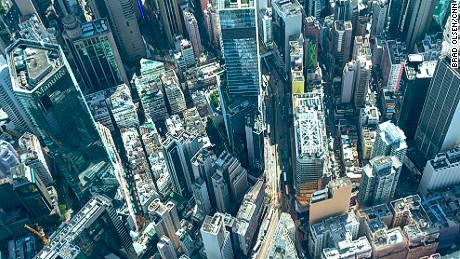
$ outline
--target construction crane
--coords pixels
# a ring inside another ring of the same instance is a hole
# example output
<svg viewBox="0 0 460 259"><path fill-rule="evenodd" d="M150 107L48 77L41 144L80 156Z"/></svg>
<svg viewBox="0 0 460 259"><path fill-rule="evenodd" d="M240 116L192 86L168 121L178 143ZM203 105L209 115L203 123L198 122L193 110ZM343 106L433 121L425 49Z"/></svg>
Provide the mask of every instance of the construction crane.
<svg viewBox="0 0 460 259"><path fill-rule="evenodd" d="M37 230L30 226L26 224L24 226L25 228L39 237L44 245L46 245L50 242L49 241L46 237L43 231L38 224L36 225L37 229Z"/></svg>

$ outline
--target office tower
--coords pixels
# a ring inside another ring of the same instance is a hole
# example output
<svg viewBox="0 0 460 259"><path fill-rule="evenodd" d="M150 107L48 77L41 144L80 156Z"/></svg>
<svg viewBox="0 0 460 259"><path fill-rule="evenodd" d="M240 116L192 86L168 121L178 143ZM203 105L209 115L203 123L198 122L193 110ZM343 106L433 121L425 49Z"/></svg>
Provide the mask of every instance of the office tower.
<svg viewBox="0 0 460 259"><path fill-rule="evenodd" d="M351 61L346 64L346 65L343 70L342 79L341 99L341 103L350 103L352 100L354 88L355 84L354 84L356 68L356 63L355 61Z"/></svg>
<svg viewBox="0 0 460 259"><path fill-rule="evenodd" d="M452 186L458 184L460 181L460 170L458 166L460 165L460 148L455 148L445 152L437 154L433 159L428 160L422 174L422 177L419 184L418 190L421 195L427 196L428 192L443 188Z"/></svg>
<svg viewBox="0 0 460 259"><path fill-rule="evenodd" d="M221 87L218 88L219 94L219 101L221 105L222 113L227 134L229 146L234 150L237 150L238 146L242 143L244 143L245 135L244 127L240 125L244 125L246 116L253 116L256 108L252 102L248 100L241 98L234 98L231 100L226 100L223 95L227 93L221 90Z"/></svg>
<svg viewBox="0 0 460 259"><path fill-rule="evenodd" d="M45 156L38 138L34 135L28 132L26 132L19 138L18 142L21 149L23 153L21 155L21 161L26 165L32 169L37 177L42 181L45 186L50 186L53 182L53 178L49 169Z"/></svg>
<svg viewBox="0 0 460 259"><path fill-rule="evenodd" d="M156 61L145 59L141 59L140 64L141 68L140 71L140 75L137 75L134 79L134 83L141 102L142 108L144 112L146 117L150 118L154 121L165 119L168 115L165 102L164 95L162 91L161 83L157 79L156 73L160 73L165 71L164 67L164 63Z"/></svg>
<svg viewBox="0 0 460 259"><path fill-rule="evenodd" d="M195 61L194 47L191 42L185 39L181 39L180 42L180 52L181 56L185 62L186 67L190 67L194 66L196 62Z"/></svg>
<svg viewBox="0 0 460 259"><path fill-rule="evenodd" d="M9 119L13 122L16 129L21 132L27 131L33 128L32 123L28 120L24 110L20 104L17 98L14 93L10 75L9 67L5 58L2 54L0 57L0 105L4 111L8 116Z"/></svg>
<svg viewBox="0 0 460 259"><path fill-rule="evenodd" d="M63 36L86 86L86 91L94 92L124 83L127 84L129 83L121 58L108 22L106 18L98 19L85 23L81 24L75 15L69 14L62 19L64 29Z"/></svg>
<svg viewBox="0 0 460 259"><path fill-rule="evenodd" d="M183 35L183 31L182 22L180 16L180 9L178 3L178 1L174 0L167 0L163 1L158 1L159 8L163 30L166 35L168 41L170 45L174 45L175 36L179 35Z"/></svg>
<svg viewBox="0 0 460 259"><path fill-rule="evenodd" d="M247 148L248 159L248 163L251 168L255 170L256 176L258 173L263 171L265 163L264 162L264 127L263 122L260 116L254 120L249 117L246 118L246 123L245 128Z"/></svg>
<svg viewBox="0 0 460 259"><path fill-rule="evenodd" d="M161 236L160 240L157 244L157 246L158 252L159 252L162 259L176 259L178 258L176 252L170 239L166 236Z"/></svg>
<svg viewBox="0 0 460 259"><path fill-rule="evenodd" d="M233 204L238 204L242 199L247 190L248 186L247 173L246 169L242 167L238 159L226 151L223 151L216 161L215 166L216 173L222 175L228 185L228 189L230 193L231 200Z"/></svg>
<svg viewBox="0 0 460 259"><path fill-rule="evenodd" d="M390 121L386 121L379 124L377 128L377 134L371 158L374 158L378 156L396 156L400 162L404 161L407 148L406 137L404 133L400 128L396 126Z"/></svg>
<svg viewBox="0 0 460 259"><path fill-rule="evenodd" d="M163 90L167 98L169 105L170 110L172 114L178 114L184 111L186 108L185 98L180 85L179 80L174 70L170 70L161 74L160 79L164 90Z"/></svg>
<svg viewBox="0 0 460 259"><path fill-rule="evenodd" d="M89 199L89 191L105 193L110 196L118 186L113 173L114 168L105 148L90 112L85 102L84 98L64 55L60 47L55 45L20 39L13 44L7 49L9 65L11 69L11 76L13 83L13 91L18 98L32 124L36 130L31 132L44 139L54 158L61 173L62 173L81 204Z"/></svg>
<svg viewBox="0 0 460 259"><path fill-rule="evenodd" d="M224 226L224 217L221 215L216 213L214 216L206 216L200 230L206 254L208 258L223 259L230 258L234 258L234 255L230 235L229 231L226 230Z"/></svg>
<svg viewBox="0 0 460 259"><path fill-rule="evenodd" d="M320 190L313 193L311 198L309 212L309 226L318 222L326 219L330 217L339 216L344 214L348 212L350 205L351 192L353 187L350 178L346 177L338 178L330 181L325 189Z"/></svg>
<svg viewBox="0 0 460 259"><path fill-rule="evenodd" d="M272 45L273 41L273 36L272 9L270 8L268 9L262 9L259 13L259 36L265 46L269 46Z"/></svg>
<svg viewBox="0 0 460 259"><path fill-rule="evenodd" d="M182 143L172 138L167 138L163 143L163 153L165 156L166 163L172 179L173 191L184 197L186 193L191 193L193 181L192 176L189 171L186 160Z"/></svg>
<svg viewBox="0 0 460 259"><path fill-rule="evenodd" d="M404 132L408 139L413 139L416 131L417 123L419 121L423 106L425 102L431 79L434 74L437 62L438 61L423 61L423 56L419 55L411 54L406 61L403 73L400 92L403 94L401 99L398 100L396 108L396 112L394 118L397 124Z"/></svg>
<svg viewBox="0 0 460 259"><path fill-rule="evenodd" d="M337 0L335 1L334 14L334 20L339 21L344 21L351 20L351 12L350 8L351 8L349 0Z"/></svg>
<svg viewBox="0 0 460 259"><path fill-rule="evenodd" d="M101 195L95 195L84 205L80 211L76 213L68 223L62 224L58 229L50 238L50 243L41 250L35 257L39 259L76 258L76 257L103 258L112 254L116 254L122 258L138 258L133 246L132 240L122 221L118 216L111 199Z"/></svg>
<svg viewBox="0 0 460 259"><path fill-rule="evenodd" d="M2 139L0 141L0 176L3 178L9 175L9 170L13 167L19 165L20 161L20 157L19 155L12 145L6 141Z"/></svg>
<svg viewBox="0 0 460 259"><path fill-rule="evenodd" d="M356 60L356 72L354 86L354 91L353 96L355 108L361 108L365 106L367 93L368 93L369 85L372 74L372 69L373 65L371 51L369 42L368 38L364 38L362 46L357 48L355 60Z"/></svg>
<svg viewBox="0 0 460 259"><path fill-rule="evenodd" d="M197 21L193 13L187 12L185 11L183 12L184 16L186 30L192 44L195 57L199 57L203 51L203 48L201 42L201 38L199 30Z"/></svg>
<svg viewBox="0 0 460 259"><path fill-rule="evenodd" d="M320 0L310 0L308 1L304 1L304 3L308 3L308 7L307 5L303 5L306 7L304 7L306 14L307 17L313 17L317 19L320 19L324 8L324 2Z"/></svg>
<svg viewBox="0 0 460 259"><path fill-rule="evenodd" d="M407 31L411 18L413 7L415 1L405 0L390 0L388 6L388 32L394 37L398 37L404 35Z"/></svg>
<svg viewBox="0 0 460 259"><path fill-rule="evenodd" d="M305 77L303 72L304 70L304 42L303 35L299 33L299 37L296 39L292 39L289 41L290 51L290 77L291 83L292 93L304 93L305 87ZM306 56L306 60L310 65L311 60ZM308 46L310 47L306 49L309 50L311 45ZM310 53L306 54L309 55ZM316 46L315 49L316 52Z"/></svg>
<svg viewBox="0 0 460 259"><path fill-rule="evenodd" d="M416 0L413 2L413 6L412 13L407 18L407 20L410 16L410 22L407 31L403 32L407 32L406 41L407 46L408 50L412 52L416 43L423 39L430 26L437 1L433 0Z"/></svg>
<svg viewBox="0 0 460 259"><path fill-rule="evenodd" d="M333 25L332 38L332 53L330 53L330 59L334 69L337 73L341 73L343 68L350 59L351 50L352 42L352 23L349 21L342 21L336 20Z"/></svg>
<svg viewBox="0 0 460 259"><path fill-rule="evenodd" d="M375 37L376 35L380 35L385 30L387 22L388 5L388 1L386 0L379 0L374 4L373 11L372 20L371 33L371 37Z"/></svg>
<svg viewBox="0 0 460 259"><path fill-rule="evenodd" d="M51 198L45 186L38 176L36 176L34 170L27 166L23 164L19 164L19 165L10 169L11 177L13 184L13 189L16 194L18 198L31 216L34 219L41 222L46 221L50 214L54 209Z"/></svg>
<svg viewBox="0 0 460 259"><path fill-rule="evenodd" d="M418 148L426 158L432 158L438 153L447 149L459 146L460 142L459 128L458 127L460 119L460 71L451 67L449 57L441 57L437 65L429 87L426 99L420 116L415 135L415 141Z"/></svg>
<svg viewBox="0 0 460 259"><path fill-rule="evenodd" d="M330 253L339 253L339 259L341 251L332 251L338 249L340 250L349 248L352 256L352 258L366 258L370 257L372 250L369 243L365 237L358 238L359 223L353 210L343 215L332 217L317 223L310 226L309 242L308 243L310 255L313 258L321 258L322 254L327 255ZM356 256L356 254L363 254L361 253L369 255L360 257ZM334 258L325 256L323 258ZM347 251L343 251L345 255Z"/></svg>
<svg viewBox="0 0 460 259"><path fill-rule="evenodd" d="M217 171L219 172L215 172L212 176L213 192L215 196L216 210L219 212L228 212L231 210L230 195L228 184L224 178L221 171Z"/></svg>
<svg viewBox="0 0 460 259"><path fill-rule="evenodd" d="M260 66L258 42L257 27L257 20L255 10L254 3L240 0L235 1L220 1L218 6L222 40L221 45L224 58L226 62L227 72L227 87L229 95L250 96L259 96L260 92Z"/></svg>
<svg viewBox="0 0 460 259"><path fill-rule="evenodd" d="M296 208L306 207L309 204L311 196L314 192L322 188L322 179L324 172L324 162L326 155L326 135L324 119L324 115L322 111L322 93L307 93L305 94L293 95L294 125L295 135L295 154L294 183L296 202Z"/></svg>
<svg viewBox="0 0 460 259"><path fill-rule="evenodd" d="M196 248L194 244L194 241L191 236L187 231L187 229L186 227L182 227L176 232L176 236L179 238L180 242L180 247L181 253L182 253L188 256L192 256L195 252Z"/></svg>
<svg viewBox="0 0 460 259"><path fill-rule="evenodd" d="M214 172L213 164L215 160L215 156L212 151L210 147L203 147L195 155L190 161L194 175L199 177L203 179L206 183L206 185L212 209L216 207L214 191L212 179L212 176Z"/></svg>
<svg viewBox="0 0 460 259"><path fill-rule="evenodd" d="M170 239L175 251L179 248L179 238L175 235L176 231L180 228L180 223L178 214L176 206L172 201L168 201L167 203L163 203L157 198L149 205L148 209L150 218L154 224L154 226L158 236L166 236Z"/></svg>
<svg viewBox="0 0 460 259"><path fill-rule="evenodd" d="M206 182L201 178L198 178L195 182L193 186L193 195L199 211L203 214L205 215L209 215L212 213L212 209L210 199L210 197L208 193L207 186Z"/></svg>
<svg viewBox="0 0 460 259"><path fill-rule="evenodd" d="M391 201L395 192L402 166L402 164L396 157L380 156L370 160L368 165L364 166L358 197L358 203L360 208L385 203Z"/></svg>
<svg viewBox="0 0 460 259"><path fill-rule="evenodd" d="M381 63L383 82L383 87L389 91L398 93L404 68L404 63L407 56L406 45L405 43L398 40L387 40L384 47L382 59Z"/></svg>
<svg viewBox="0 0 460 259"><path fill-rule="evenodd" d="M129 88L125 83L116 87L114 92L108 98L107 102L114 120L116 124L119 129L125 127L125 128L138 127L139 125L139 119L137 115L137 111L134 102L133 102Z"/></svg>
<svg viewBox="0 0 460 259"><path fill-rule="evenodd" d="M302 33L302 7L297 0L276 0L272 2L272 7L274 11L273 15L274 33L274 40L276 44L278 54L281 60L281 67L284 68L285 74L288 75L290 70L290 44L289 46L290 37Z"/></svg>
<svg viewBox="0 0 460 259"><path fill-rule="evenodd" d="M146 51L135 13L135 8L133 5L131 0L122 0L118 1L106 0L100 0L98 1L91 1L90 4L94 17L97 19L106 17L108 20L111 28L121 56L124 62L134 65L142 58L146 56Z"/></svg>
<svg viewBox="0 0 460 259"><path fill-rule="evenodd" d="M212 46L217 49L220 49L220 30L221 32L219 13L214 6L208 4L207 9L203 11L205 22L206 29Z"/></svg>

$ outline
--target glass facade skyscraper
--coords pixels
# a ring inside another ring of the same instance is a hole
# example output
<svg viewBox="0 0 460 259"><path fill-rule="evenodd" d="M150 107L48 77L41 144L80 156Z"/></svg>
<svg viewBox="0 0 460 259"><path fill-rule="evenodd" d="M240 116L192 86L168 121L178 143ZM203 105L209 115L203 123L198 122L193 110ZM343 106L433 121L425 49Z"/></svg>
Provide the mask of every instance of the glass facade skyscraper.
<svg viewBox="0 0 460 259"><path fill-rule="evenodd" d="M89 192L97 192L112 195L117 186L117 182L114 175L114 167L88 108L83 95L68 64L60 46L21 39L15 42L6 49L7 57L11 75L13 91L25 111L27 118L33 126L33 130L36 135L41 137L50 149L61 172L81 204L89 200Z"/></svg>
<svg viewBox="0 0 460 259"><path fill-rule="evenodd" d="M260 67L257 31L257 19L254 5L250 3L243 4L241 0L235 1L224 0L220 2L219 13L221 28L221 44L223 55L225 59L227 70L228 93L232 95L249 96L258 96L260 91L259 80Z"/></svg>

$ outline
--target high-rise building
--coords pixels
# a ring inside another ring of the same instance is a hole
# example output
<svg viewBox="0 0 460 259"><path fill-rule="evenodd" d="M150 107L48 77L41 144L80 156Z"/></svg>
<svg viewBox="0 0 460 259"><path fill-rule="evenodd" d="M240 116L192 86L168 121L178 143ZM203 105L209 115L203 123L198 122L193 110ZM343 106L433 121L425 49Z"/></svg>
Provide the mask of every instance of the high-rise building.
<svg viewBox="0 0 460 259"><path fill-rule="evenodd" d="M137 111L134 102L133 102L129 88L125 83L116 87L114 92L109 97L107 101L112 115L115 122L118 128L124 128L139 127L139 119L137 115Z"/></svg>
<svg viewBox="0 0 460 259"><path fill-rule="evenodd" d="M341 100L342 103L349 103L352 101L354 88L354 84L356 68L356 63L355 61L351 61L346 64L346 65L343 70L342 79Z"/></svg>
<svg viewBox="0 0 460 259"><path fill-rule="evenodd" d="M404 69L404 63L407 56L407 51L406 44L398 40L387 40L383 50L383 54L381 63L383 82L383 87L389 91L394 92L398 92L400 85L402 76Z"/></svg>
<svg viewBox="0 0 460 259"><path fill-rule="evenodd" d="M200 230L206 254L208 258L219 259L234 258L232 243L229 231L225 229L224 222L224 217L220 214L216 214L213 216L206 216L206 217Z"/></svg>
<svg viewBox="0 0 460 259"><path fill-rule="evenodd" d="M206 9L206 10L203 11L204 18L205 20L206 30L212 46L217 49L220 49L220 23L219 14L215 7L211 6L213 5L208 5Z"/></svg>
<svg viewBox="0 0 460 259"><path fill-rule="evenodd" d="M188 193L192 193L192 186L194 181L188 167L185 155L184 147L182 143L174 138L168 137L163 143L163 153L165 156L166 163L169 172L172 178L172 184L174 192L178 193L179 195L184 196Z"/></svg>
<svg viewBox="0 0 460 259"><path fill-rule="evenodd" d="M415 137L415 141L418 148L427 159L432 158L438 153L448 149L460 146L460 133L458 135L460 122L460 70L450 67L450 57L441 57L437 65L429 87L427 95L416 130Z"/></svg>
<svg viewBox="0 0 460 259"><path fill-rule="evenodd" d="M98 1L91 1L90 4L92 11L96 19L107 17L113 34L122 58L126 63L135 65L142 58L146 56L146 50L137 20L134 6L132 0L122 0L118 1L104 0ZM161 4L164 1L160 1Z"/></svg>
<svg viewBox="0 0 460 259"><path fill-rule="evenodd" d="M83 24L79 22L78 18L71 14L64 17L62 20L64 28L63 36L86 86L86 91L94 92L119 85L123 83L127 84L129 83L121 58L108 22L106 18L93 20Z"/></svg>
<svg viewBox="0 0 460 259"><path fill-rule="evenodd" d="M290 44L289 46L290 37L302 33L302 22L303 24L302 15L302 7L297 0L276 0L272 2L272 7L274 11L273 16L273 25L274 39L277 47L277 51L279 56L281 60L281 67L283 68L287 76L290 70Z"/></svg>
<svg viewBox="0 0 460 259"><path fill-rule="evenodd" d="M350 205L350 198L353 185L349 177L335 179L329 182L326 188L313 193L310 201L309 216L309 222L310 226L318 222L326 219L330 217L339 216L348 212Z"/></svg>
<svg viewBox="0 0 460 259"><path fill-rule="evenodd" d="M29 119L28 120L24 110L20 104L18 98L14 94L13 88L11 80L9 67L5 58L2 54L0 57L0 105L3 111L7 114L9 119L14 123L16 130L20 132L31 131L33 128L32 124Z"/></svg>
<svg viewBox="0 0 460 259"><path fill-rule="evenodd" d="M228 185L222 174L223 172L220 171L216 172L212 175L213 192L215 196L216 210L219 212L225 213L226 212L230 212L231 208L230 193Z"/></svg>
<svg viewBox="0 0 460 259"><path fill-rule="evenodd" d="M411 19L412 12L415 1L405 0L390 0L388 10L388 30L390 34L394 37L402 36L406 33Z"/></svg>
<svg viewBox="0 0 460 259"><path fill-rule="evenodd" d="M95 195L84 205L80 211L76 213L68 223L61 224L58 230L50 237L49 244L44 247L35 257L41 259L76 258L82 257L97 258L104 258L109 256L115 254L123 258L138 258L133 246L132 240L127 230L118 215L111 199L101 195Z"/></svg>
<svg viewBox="0 0 460 259"><path fill-rule="evenodd" d="M290 214L283 212L280 215L273 237L272 242L269 247L268 258L298 258L297 251L295 247L295 225L293 220Z"/></svg>
<svg viewBox="0 0 460 259"><path fill-rule="evenodd" d="M435 0L416 0L409 2L413 2L413 6L412 13L408 14L407 19L411 18L410 19L409 25L406 32L407 34L406 39L406 43L409 51L413 50L416 43L423 39L430 26L437 1Z"/></svg>
<svg viewBox="0 0 460 259"><path fill-rule="evenodd" d="M67 61L60 47L56 45L21 39L15 42L7 50L9 67L10 65L13 90L24 109L35 130L36 134L45 140L61 172L77 197L82 204L89 199L89 191L105 193L111 196L118 186L114 173L114 168L83 96Z"/></svg>
<svg viewBox="0 0 460 259"><path fill-rule="evenodd" d="M371 37L373 37L376 35L380 35L385 29L387 21L388 5L388 1L386 0L379 0L374 3L372 19L371 32Z"/></svg>
<svg viewBox="0 0 460 259"><path fill-rule="evenodd" d="M305 42L302 34L298 34L299 37L295 37L289 41L290 51L290 64L289 62L290 70L290 77L291 83L292 93L304 93L305 89L305 85L304 66L304 48ZM305 58L309 65L310 65L311 60L311 56ZM310 43L308 47L311 47ZM311 48L306 48L309 50ZM310 53L307 53L308 56Z"/></svg>
<svg viewBox="0 0 460 259"><path fill-rule="evenodd" d="M379 124L377 128L377 134L371 157L372 158L379 156L396 156L400 162L404 161L407 149L406 137L404 133L400 128L396 126L390 121L386 121Z"/></svg>
<svg viewBox="0 0 460 259"><path fill-rule="evenodd" d="M175 36L179 35L183 35L184 31L183 32L182 22L180 16L180 10L179 6L178 1L174 0L167 0L158 2L162 26L165 34L170 45L174 45Z"/></svg>
<svg viewBox="0 0 460 259"><path fill-rule="evenodd" d="M336 20L333 25L332 38L332 51L330 54L330 59L332 63L334 70L338 73L342 72L343 67L350 61L352 41L353 41L352 36L352 31L353 29L351 21L344 21Z"/></svg>
<svg viewBox="0 0 460 259"><path fill-rule="evenodd" d="M180 223L178 214L176 206L172 201L168 201L167 203L163 203L157 198L150 204L148 209L150 218L154 225L156 232L158 236L167 236L170 240L175 250L179 249L180 244L179 239L176 234L175 234L180 227Z"/></svg>
<svg viewBox="0 0 460 259"><path fill-rule="evenodd" d="M396 157L380 156L370 160L368 165L364 166L358 197L358 203L361 208L388 202L392 200L394 194L399 180L402 164Z"/></svg>
<svg viewBox="0 0 460 259"><path fill-rule="evenodd" d="M199 30L197 21L193 13L192 13L185 11L183 13L184 15L185 25L187 32L188 35L192 44L195 57L199 57L203 51L203 48L201 42L201 38Z"/></svg>
<svg viewBox="0 0 460 259"><path fill-rule="evenodd" d="M10 143L2 139L0 139L0 177L3 178L8 176L9 174L9 170L13 167L19 165L20 161L20 157L16 150L14 148Z"/></svg>
<svg viewBox="0 0 460 259"><path fill-rule="evenodd" d="M420 55L410 54L404 66L404 71L401 84L400 92L402 96L396 104L396 112L394 115L394 119L396 123L404 132L408 139L413 139L416 131L417 123L419 121L422 110L427 94L431 79L434 74L437 62L438 61L423 61L423 56Z"/></svg>
<svg viewBox="0 0 460 259"><path fill-rule="evenodd" d="M294 184L296 201L296 208L304 207L308 205L311 197L314 192L322 188L322 179L324 172L324 164L326 156L326 135L323 110L322 107L322 93L314 93L313 92L293 96L294 123L295 141L295 160L292 162L295 163L294 172Z"/></svg>
<svg viewBox="0 0 460 259"><path fill-rule="evenodd" d="M160 79L162 83L164 94L166 95L169 105L172 114L178 114L182 112L186 109L186 105L184 95L180 85L179 80L174 70L170 70L161 74Z"/></svg>
<svg viewBox="0 0 460 259"><path fill-rule="evenodd" d="M191 255L195 252L196 248L194 244L194 241L191 236L187 231L187 228L185 227L181 227L176 233L176 237L177 235L180 241L180 245L181 253L182 253L188 256L193 256Z"/></svg>
<svg viewBox="0 0 460 259"><path fill-rule="evenodd" d="M196 62L195 57L194 48L193 44L189 40L183 39L181 39L179 43L180 49L181 58L185 61L185 65L188 67L190 67L194 66Z"/></svg>
<svg viewBox="0 0 460 259"><path fill-rule="evenodd" d="M373 65L369 39L358 36L359 37L355 37L355 45L354 58L356 62L356 72L355 76L353 96L354 104L356 109L361 108L365 106L370 81L372 74L372 69Z"/></svg>
<svg viewBox="0 0 460 259"><path fill-rule="evenodd" d="M222 175L228 185L228 189L230 193L231 200L233 204L239 204L247 190L248 186L247 173L246 169L242 167L238 159L226 151L223 151L215 163L215 167L216 173Z"/></svg>
<svg viewBox="0 0 460 259"><path fill-rule="evenodd" d="M176 252L170 239L166 236L162 236L157 244L157 246L158 252L159 252L162 259L176 259L178 258Z"/></svg>
<svg viewBox="0 0 460 259"><path fill-rule="evenodd" d="M335 1L334 12L334 20L340 21L344 21L351 20L350 0L337 0Z"/></svg>
<svg viewBox="0 0 460 259"><path fill-rule="evenodd" d="M460 181L460 148L454 148L445 152L437 154L433 159L427 161L427 163L422 174L422 177L419 184L418 190L421 195L426 196L429 191L434 191L445 187L449 187L458 184Z"/></svg>
<svg viewBox="0 0 460 259"><path fill-rule="evenodd" d="M213 185L212 176L214 172L213 164L216 158L212 151L210 147L204 147L198 151L194 157L192 157L190 161L193 173L196 176L203 179L206 183L209 199L210 197L210 203L212 208L215 208L216 206L214 191Z"/></svg>
<svg viewBox="0 0 460 259"><path fill-rule="evenodd" d="M262 172L265 167L264 159L264 127L263 122L260 116L254 120L248 116L246 119L246 123L245 128L247 149L248 159L248 163L258 176L258 172Z"/></svg>
<svg viewBox="0 0 460 259"><path fill-rule="evenodd" d="M115 124L111 117L110 110L108 103L108 99L115 91L117 87L113 87L86 95L85 99L89 109L95 121L103 125L108 128L111 132L115 132Z"/></svg>
<svg viewBox="0 0 460 259"><path fill-rule="evenodd" d="M134 78L134 84L136 87L142 105L142 109L144 112L146 117L150 118L154 121L165 119L168 115L164 96L161 85L161 81L157 80L158 78L157 74L165 71L164 63L156 61L145 59L141 59L140 64L141 68L140 71L140 75Z"/></svg>
<svg viewBox="0 0 460 259"><path fill-rule="evenodd" d="M36 176L42 181L45 186L50 186L53 182L53 178L51 174L50 170L40 143L38 138L34 135L26 131L18 140L19 146L23 152L21 155L21 161L26 165L33 169Z"/></svg>
<svg viewBox="0 0 460 259"><path fill-rule="evenodd" d="M206 182L201 178L198 178L195 182L193 188L193 195L199 211L204 215L210 215L212 211L212 209L210 201L210 197L208 191Z"/></svg>
<svg viewBox="0 0 460 259"><path fill-rule="evenodd" d="M257 18L254 3L242 0L236 1L220 1L218 6L222 40L221 45L224 58L226 62L227 74L227 83L228 93L232 95L249 96L260 96L260 66L257 27Z"/></svg>

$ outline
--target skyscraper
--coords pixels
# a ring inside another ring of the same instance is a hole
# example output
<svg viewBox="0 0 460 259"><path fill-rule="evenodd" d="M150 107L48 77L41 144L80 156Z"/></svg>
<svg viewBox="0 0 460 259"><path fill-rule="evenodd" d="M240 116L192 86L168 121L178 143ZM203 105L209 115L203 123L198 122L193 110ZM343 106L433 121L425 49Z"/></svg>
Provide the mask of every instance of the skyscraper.
<svg viewBox="0 0 460 259"><path fill-rule="evenodd" d="M46 160L45 156L38 138L34 135L28 132L26 132L19 138L18 143L23 152L21 155L21 161L34 170L35 175L42 181L45 186L49 186L53 183L53 179Z"/></svg>
<svg viewBox="0 0 460 259"><path fill-rule="evenodd" d="M0 141L0 178L3 178L9 175L9 170L13 167L17 166L20 162L20 158L17 152L12 145L8 142L2 139Z"/></svg>
<svg viewBox="0 0 460 259"><path fill-rule="evenodd" d="M413 6L415 1L405 0L390 0L388 10L388 29L389 33L395 37L400 36L404 32L406 32L410 22Z"/></svg>
<svg viewBox="0 0 460 259"><path fill-rule="evenodd" d="M160 240L157 244L157 246L158 252L159 252L162 259L176 259L178 258L175 250L170 239L166 236L162 236L161 238L160 236Z"/></svg>
<svg viewBox="0 0 460 259"><path fill-rule="evenodd" d="M351 20L350 0L337 0L335 1L334 14L334 20L340 21L344 21Z"/></svg>
<svg viewBox="0 0 460 259"><path fill-rule="evenodd" d="M140 59L146 56L146 51L137 20L135 10L131 0L121 0L117 1L107 0L100 0L96 1L90 1L91 8L96 19L105 17L109 20L110 26L114 35L121 56L124 61L129 64L134 65L139 62Z"/></svg>
<svg viewBox="0 0 460 259"><path fill-rule="evenodd" d="M221 259L234 258L234 255L230 236L230 232L225 229L224 223L224 219L223 215L217 213L213 216L206 216L204 221L200 230L206 254L210 258L217 259Z"/></svg>
<svg viewBox="0 0 460 259"><path fill-rule="evenodd" d="M445 56L440 58L437 65L432 79L429 86L427 95L415 133L415 141L417 146L426 158L433 158L437 153L460 145L460 134L458 134L460 122L460 70L450 67L450 57Z"/></svg>
<svg viewBox="0 0 460 259"><path fill-rule="evenodd" d="M185 11L183 13L184 15L185 25L187 32L188 35L192 44L193 49L194 53L194 56L198 58L201 54L203 52L203 48L201 42L201 38L199 30L197 21L193 13L192 13Z"/></svg>
<svg viewBox="0 0 460 259"><path fill-rule="evenodd" d="M113 173L114 167L105 148L90 112L80 89L75 79L72 71L60 47L56 45L21 39L7 48L8 62L11 70L12 88L19 101L38 136L45 140L55 159L61 172L80 202L84 204L89 198L89 192L100 192L112 195L118 184Z"/></svg>
<svg viewBox="0 0 460 259"><path fill-rule="evenodd" d="M297 0L276 0L272 3L274 11L273 15L274 25L274 38L277 48L277 50L282 61L283 67L286 74L290 71L290 48L289 41L291 36L297 35L302 32L302 12L303 8L302 7Z"/></svg>
<svg viewBox="0 0 460 259"><path fill-rule="evenodd" d="M180 16L180 9L177 0L164 0L162 1L158 1L161 20L162 26L167 38L170 45L174 44L175 37L179 35L183 35L184 33Z"/></svg>
<svg viewBox="0 0 460 259"><path fill-rule="evenodd" d="M330 53L331 56L329 57L332 62L333 67L335 72L341 73L346 63L350 61L351 55L351 48L353 39L352 38L352 30L353 30L351 21L344 21L336 20L333 25L332 38L332 53Z"/></svg>
<svg viewBox="0 0 460 259"><path fill-rule="evenodd" d="M174 192L178 193L179 195L183 196L187 193L191 193L194 180L188 168L183 146L181 142L170 137L168 137L163 143L163 153L165 156L165 160L170 174L172 178L172 184Z"/></svg>
<svg viewBox="0 0 460 259"><path fill-rule="evenodd" d="M411 1L414 5L411 14L406 19L410 18L409 26L406 32L407 32L406 42L408 50L412 51L416 43L423 39L424 35L428 30L433 17L434 10L437 2L436 0L417 0Z"/></svg>
<svg viewBox="0 0 460 259"><path fill-rule="evenodd" d="M108 22L106 18L93 20L82 25L74 15L67 15L62 20L64 28L63 36L71 52L76 64L85 84L90 92L98 91L107 88L116 86L123 83L127 84L129 83L121 58Z"/></svg>
<svg viewBox="0 0 460 259"><path fill-rule="evenodd" d="M250 96L258 96L260 93L260 68L257 27L257 19L254 5L252 1L236 0L238 1L219 1L220 5L218 9L221 29L221 43L223 56L226 62L227 72L227 85L228 91L231 95Z"/></svg>
<svg viewBox="0 0 460 259"><path fill-rule="evenodd" d="M199 151L192 157L190 161L192 169L194 175L198 176L203 179L206 183L208 193L210 200L211 207L214 208L216 207L214 191L212 179L212 176L214 172L213 164L215 160L215 156L212 151L210 147L204 147Z"/></svg>
<svg viewBox="0 0 460 259"><path fill-rule="evenodd" d="M262 120L260 116L254 120L248 116L246 119L246 123L245 128L247 149L248 161L249 166L254 170L255 175L258 175L258 173L263 171L265 163L264 162L264 126Z"/></svg>
<svg viewBox="0 0 460 259"><path fill-rule="evenodd" d="M221 154L215 163L215 167L216 173L222 175L228 185L228 189L230 193L231 200L233 204L239 204L247 190L248 186L247 175L246 169L242 167L238 159L229 153L225 151L221 153Z"/></svg>
<svg viewBox="0 0 460 259"><path fill-rule="evenodd" d="M149 205L148 209L150 218L154 225L158 236L167 236L170 240L175 250L179 249L179 239L175 233L180 227L179 217L177 212L176 205L172 202L163 203L157 198Z"/></svg>
<svg viewBox="0 0 460 259"><path fill-rule="evenodd" d="M212 209L206 183L202 178L198 178L195 182L193 188L193 195L198 208L202 214L207 215L211 214Z"/></svg>
<svg viewBox="0 0 460 259"><path fill-rule="evenodd" d="M380 0L375 3L373 10L372 20L371 35L373 38L377 35L379 35L385 30L387 18L388 6L388 1L386 0Z"/></svg>
<svg viewBox="0 0 460 259"><path fill-rule="evenodd" d="M369 42L369 38L364 38L357 36L359 37L355 37L355 45L356 53L354 53L356 62L356 71L354 85L354 91L353 96L355 108L360 108L364 107L366 103L366 99L369 87L370 80L372 75L372 67L373 67L371 51ZM361 39L360 41L357 39Z"/></svg>
<svg viewBox="0 0 460 259"><path fill-rule="evenodd" d="M377 128L377 134L372 153L371 158L374 158L378 156L396 156L401 162L404 161L407 149L406 137L404 133L400 128L396 126L390 121L386 121L379 124Z"/></svg>
<svg viewBox="0 0 460 259"><path fill-rule="evenodd" d="M358 197L358 203L361 208L384 203L391 201L395 192L402 166L402 163L396 157L380 156L370 160L368 165L364 166Z"/></svg>

